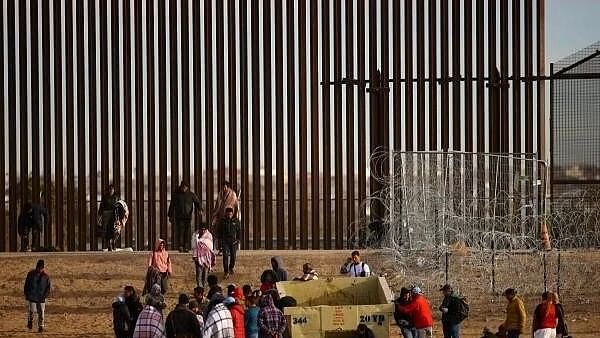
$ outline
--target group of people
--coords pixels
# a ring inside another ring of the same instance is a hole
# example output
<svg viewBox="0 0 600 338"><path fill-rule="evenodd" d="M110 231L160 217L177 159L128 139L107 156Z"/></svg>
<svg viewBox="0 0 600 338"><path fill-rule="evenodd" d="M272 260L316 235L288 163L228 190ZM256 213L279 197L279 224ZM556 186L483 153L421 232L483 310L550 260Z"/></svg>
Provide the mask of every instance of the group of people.
<svg viewBox="0 0 600 338"><path fill-rule="evenodd" d="M433 316L430 304L419 287L415 286L411 288L402 288L399 296L395 301L395 307L394 318L401 331L404 338L433 338ZM535 308L531 332L532 338L568 338L568 331L562 306L556 293L550 292L543 292L541 303ZM494 333L488 329L484 330L482 338L519 338L526 334L526 327L527 313L522 299L518 297L516 289L508 288L503 294L507 300L506 315L505 321L498 327L498 331ZM456 293L451 286L446 284L439 291L443 293L444 298L438 309L441 313L442 329L444 338L460 338L460 325L469 315L469 306L465 298Z"/></svg>

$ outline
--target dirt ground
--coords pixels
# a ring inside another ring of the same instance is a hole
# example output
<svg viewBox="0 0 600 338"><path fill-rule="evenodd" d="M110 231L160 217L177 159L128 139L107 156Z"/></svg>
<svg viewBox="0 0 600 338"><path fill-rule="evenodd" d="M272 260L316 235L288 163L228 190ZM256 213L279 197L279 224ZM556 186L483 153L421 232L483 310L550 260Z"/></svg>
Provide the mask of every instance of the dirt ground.
<svg viewBox="0 0 600 338"><path fill-rule="evenodd" d="M112 337L112 318L111 301L125 284L132 284L140 291L143 285L146 253L60 253L46 254L29 253L25 254L0 254L0 337L27 337L31 336L64 337ZM567 312L569 329L574 338L600 338L600 251L571 253L563 258L565 262L577 262L577 269L565 269L565 287L562 291L563 303ZM312 262L322 276L336 276L341 263L349 253L345 251L242 251L239 256L235 277L226 282L258 286L260 273L269 266L269 258L274 255L281 255L291 276L299 275L303 262ZM470 318L463 324L463 338L479 337L483 327L495 327L502 321L505 301L500 297L474 287L481 284L481 274L469 267L466 261L455 265L456 283L462 284L461 293L468 294L471 311ZM38 258L44 258L53 286L46 308L46 330L43 334L31 333L26 328L25 304L22 294L24 279L28 270L33 269ZM166 296L170 309L174 307L178 292L191 292L194 286L193 265L189 254L172 254L174 272L171 281L172 291ZM363 255L376 272L387 272L390 285L395 292L403 284L409 283L411 278L393 268L395 263L382 254L366 251ZM434 337L441 337L438 307L441 297L438 291L440 279L438 275L420 280L436 314ZM528 313L532 314L538 296L532 293L523 295L526 301ZM222 278L221 265L217 263L217 275ZM518 278L507 273L507 278ZM392 337L400 337L395 333Z"/></svg>

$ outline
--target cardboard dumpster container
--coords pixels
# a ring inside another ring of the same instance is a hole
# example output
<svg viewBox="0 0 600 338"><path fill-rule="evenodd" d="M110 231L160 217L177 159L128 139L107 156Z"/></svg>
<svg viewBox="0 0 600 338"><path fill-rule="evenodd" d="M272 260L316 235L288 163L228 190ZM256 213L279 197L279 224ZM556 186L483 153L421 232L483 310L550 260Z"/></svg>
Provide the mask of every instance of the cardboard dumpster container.
<svg viewBox="0 0 600 338"><path fill-rule="evenodd" d="M282 282L276 284L281 297L290 296L296 299L297 303L296 307L285 308L284 313L288 320L291 334L293 338L308 338L321 337L333 338L352 337L353 332L360 323L367 325L374 333L376 337L389 337L390 325L393 321L393 295L385 279L381 277L355 278L347 278L342 277L319 280Z"/></svg>

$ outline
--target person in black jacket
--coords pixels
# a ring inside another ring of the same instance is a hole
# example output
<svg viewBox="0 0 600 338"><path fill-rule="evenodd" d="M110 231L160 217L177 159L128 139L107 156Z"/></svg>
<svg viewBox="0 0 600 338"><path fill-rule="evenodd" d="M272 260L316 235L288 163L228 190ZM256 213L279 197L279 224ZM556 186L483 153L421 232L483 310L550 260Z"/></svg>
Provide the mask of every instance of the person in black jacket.
<svg viewBox="0 0 600 338"><path fill-rule="evenodd" d="M227 279L230 275L234 274L234 270L236 259L237 248L239 243L239 237L241 229L240 223L238 219L234 217L234 210L231 208L227 208L225 214L225 218L221 220L218 230L222 253L223 253L223 258L224 278Z"/></svg>
<svg viewBox="0 0 600 338"><path fill-rule="evenodd" d="M365 324L359 324L355 333L354 337L357 338L375 338L375 336L372 330L368 328Z"/></svg>
<svg viewBox="0 0 600 338"><path fill-rule="evenodd" d="M113 311L113 326L116 338L128 338L132 337L135 326L135 322L133 322L131 314L125 300L124 296L117 296L115 300L112 305Z"/></svg>
<svg viewBox="0 0 600 338"><path fill-rule="evenodd" d="M460 323L465 319L461 311L461 298L455 293L450 285L446 284L439 290L443 292L444 298L439 309L442 313L442 321L444 338L460 338Z"/></svg>
<svg viewBox="0 0 600 338"><path fill-rule="evenodd" d="M42 332L44 329L45 302L51 287L50 279L45 270L45 264L44 260L38 260L35 269L30 271L27 275L24 287L24 294L28 304L28 316L27 327L31 330L33 327L33 320L34 312L36 312L38 316L38 332Z"/></svg>
<svg viewBox="0 0 600 338"><path fill-rule="evenodd" d="M140 300L140 298L133 286L128 285L124 287L123 296L131 317L131 328L134 328L140 313L143 309L143 305ZM131 330L131 334L133 334L133 330Z"/></svg>
<svg viewBox="0 0 600 338"><path fill-rule="evenodd" d="M168 314L165 324L166 334L168 338L181 337L201 337L202 333L199 321L195 313L189 310L189 296L185 294L180 294L178 303L174 310Z"/></svg>
<svg viewBox="0 0 600 338"><path fill-rule="evenodd" d="M110 240L114 235L114 211L116 203L119 199L118 195L115 191L115 188L113 184L109 184L102 197L101 202L98 209L99 231L103 236L105 242L105 246L110 250L114 249L112 248L113 244Z"/></svg>
<svg viewBox="0 0 600 338"><path fill-rule="evenodd" d="M47 210L44 206L36 203L28 202L24 204L23 209L18 221L18 231L21 238L21 251L25 252L30 250L37 251L39 248L40 236L40 232L44 229L45 225L49 218ZM33 233L31 247L29 242L30 233Z"/></svg>
<svg viewBox="0 0 600 338"><path fill-rule="evenodd" d="M416 330L413 324L412 324L410 316L402 313L396 310L394 313L394 318L397 324L401 328L402 336L406 338L416 338ZM400 295L395 301L395 307L397 308L400 306L408 305L411 301L411 293L409 289L405 287L401 287Z"/></svg>
<svg viewBox="0 0 600 338"><path fill-rule="evenodd" d="M178 190L173 193L168 211L168 217L175 230L175 237L173 243L175 248L178 248L180 252L186 252L190 250L191 226L191 219L195 208L196 212L201 211L201 203L198 197L194 193L189 190L189 185L185 182L181 182Z"/></svg>

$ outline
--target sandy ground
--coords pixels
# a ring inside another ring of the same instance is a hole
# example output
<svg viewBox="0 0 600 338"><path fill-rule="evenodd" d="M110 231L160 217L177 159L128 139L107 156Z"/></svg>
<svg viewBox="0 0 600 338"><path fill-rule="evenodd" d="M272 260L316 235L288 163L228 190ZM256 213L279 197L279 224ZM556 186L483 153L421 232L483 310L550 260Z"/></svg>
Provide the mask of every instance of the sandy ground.
<svg viewBox="0 0 600 338"><path fill-rule="evenodd" d="M23 337L36 336L59 337L112 337L112 321L111 302L123 285L130 284L140 290L143 285L145 253L66 253L44 254L29 253L25 254L0 254L0 337ZM571 254L567 261L578 261L581 271L569 270L565 272L567 289L563 290L563 302L567 312L571 334L576 338L600 338L600 251ZM239 257L236 274L230 281L240 284L252 284L258 287L260 273L269 266L269 258L273 255L282 255L291 276L299 274L302 263L309 261L315 265L322 276L335 276L340 264L349 253L344 251L242 251ZM463 284L462 291L468 295L471 306L471 317L463 324L463 337L479 337L483 327L496 327L502 320L505 303L502 298L468 285L478 285L481 277L465 263L457 268L457 283ZM52 279L53 287L46 309L46 331L42 334L29 332L26 327L25 303L22 294L24 279L28 270L32 269L39 258L45 258L47 270ZM189 254L172 254L174 273L171 282L172 291L167 295L169 309L174 307L178 292L191 292L194 286L193 265ZM410 277L389 269L395 263L375 252L367 252L363 254L376 271L387 272L390 284L395 291L403 284L410 282ZM439 305L441 296L436 290L439 286L439 277L433 276L424 287L434 309ZM527 311L532 314L538 296L526 294ZM434 337L441 337L438 311L434 311L436 318ZM218 263L216 273L222 278L221 268ZM569 278L582 283L568 283ZM399 337L396 332L392 337Z"/></svg>

